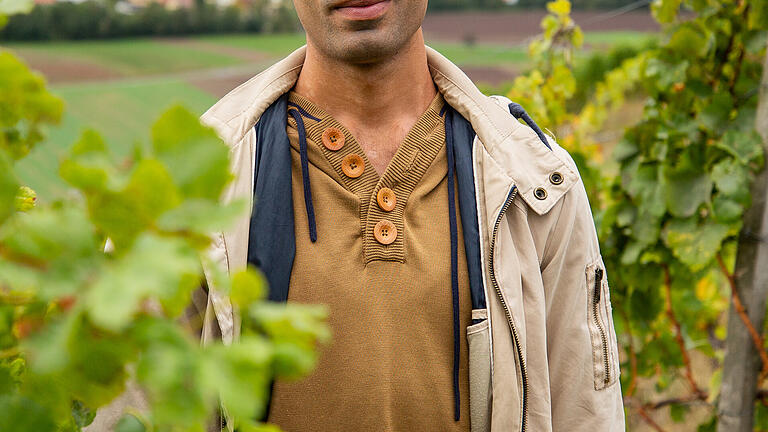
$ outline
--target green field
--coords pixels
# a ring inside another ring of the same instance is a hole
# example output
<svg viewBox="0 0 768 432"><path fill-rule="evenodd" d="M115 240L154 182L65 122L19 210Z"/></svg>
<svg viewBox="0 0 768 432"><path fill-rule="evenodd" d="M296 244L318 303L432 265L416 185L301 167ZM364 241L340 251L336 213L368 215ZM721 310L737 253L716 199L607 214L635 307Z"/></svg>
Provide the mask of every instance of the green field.
<svg viewBox="0 0 768 432"><path fill-rule="evenodd" d="M526 49L522 47L511 47L498 44L482 44L470 45L455 43L426 42L457 64L468 66L513 66L526 62ZM219 35L197 38L197 40L219 45L254 50L270 54L284 56L305 43L304 34L289 35L267 35L255 37L251 35Z"/></svg>
<svg viewBox="0 0 768 432"><path fill-rule="evenodd" d="M215 98L184 82L171 80L83 84L59 87L54 90L65 102L65 116L60 126L50 130L46 144L39 146L18 165L23 182L39 192L42 197L52 193L61 192L63 185L55 182L58 159L87 128L95 128L118 149L116 157L125 157L136 144L148 143L150 125L165 109L175 104L181 104L198 114L203 112L215 102Z"/></svg>
<svg viewBox="0 0 768 432"><path fill-rule="evenodd" d="M161 39L149 38L100 41L4 44L35 65L49 66L48 75L56 75L60 63L75 62L83 69L94 68L109 72L109 77L93 82L54 84L52 90L63 99L66 105L65 115L61 125L50 130L47 144L40 146L20 164L23 181L39 191L42 198L51 193L60 191L63 186L53 183L59 157L86 128L94 128L117 147L122 157L138 142L147 142L150 124L164 109L174 104L182 104L197 114L204 112L222 94L213 94L204 84L206 79L220 79L220 71L234 68L238 71L224 82L224 90L228 90L303 44L305 40L302 34L264 35L237 34L193 37L184 39ZM511 71L524 70L527 64L525 47L483 43L469 44L428 41L430 45L460 66ZM645 40L649 34L618 31L585 34L585 42L591 46L602 47ZM61 82L56 76L51 76L54 81Z"/></svg>
<svg viewBox="0 0 768 432"><path fill-rule="evenodd" d="M39 43L15 43L6 46L24 55L48 58L52 60L64 59L87 62L125 76L138 76L152 74L183 72L198 69L228 66L243 63L241 59L211 50L183 44L151 39L127 39L123 40L87 41L74 41Z"/></svg>
<svg viewBox="0 0 768 432"><path fill-rule="evenodd" d="M305 44L305 37L302 32L297 34L285 34L263 35L244 34L224 35L216 35L197 37L196 40L224 46L252 50L277 56L284 56L301 46Z"/></svg>

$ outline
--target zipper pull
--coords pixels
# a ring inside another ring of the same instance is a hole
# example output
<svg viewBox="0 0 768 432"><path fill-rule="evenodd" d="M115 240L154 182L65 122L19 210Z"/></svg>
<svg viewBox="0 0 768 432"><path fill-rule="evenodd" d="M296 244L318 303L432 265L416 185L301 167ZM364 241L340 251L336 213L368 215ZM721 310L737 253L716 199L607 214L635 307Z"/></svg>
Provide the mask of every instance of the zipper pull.
<svg viewBox="0 0 768 432"><path fill-rule="evenodd" d="M603 269L599 267L595 269L595 281L594 286L593 303L597 304L600 302L601 290L601 285L603 277Z"/></svg>

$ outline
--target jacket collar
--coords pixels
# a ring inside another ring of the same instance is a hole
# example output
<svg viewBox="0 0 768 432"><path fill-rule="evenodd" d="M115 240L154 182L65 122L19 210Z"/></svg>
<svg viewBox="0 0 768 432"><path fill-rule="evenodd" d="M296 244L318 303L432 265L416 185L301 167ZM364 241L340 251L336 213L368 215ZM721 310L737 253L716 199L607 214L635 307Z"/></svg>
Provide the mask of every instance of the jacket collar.
<svg viewBox="0 0 768 432"><path fill-rule="evenodd" d="M426 47L428 64L433 80L447 102L471 123L484 150L493 161L497 168L517 186L520 195L539 215L548 212L557 201L578 179L578 175L574 164L565 151L555 144L551 150L544 145L533 130L514 119L509 112L506 98L484 96L458 67L432 48ZM305 58L306 45L235 89L210 108L201 118L203 123L215 129L223 140L233 147L238 146L254 126L266 109L282 95L290 90L297 80ZM548 191L547 199L542 200L534 197L534 189L544 186ZM564 180L560 185L552 185L548 180L553 172L559 172Z"/></svg>

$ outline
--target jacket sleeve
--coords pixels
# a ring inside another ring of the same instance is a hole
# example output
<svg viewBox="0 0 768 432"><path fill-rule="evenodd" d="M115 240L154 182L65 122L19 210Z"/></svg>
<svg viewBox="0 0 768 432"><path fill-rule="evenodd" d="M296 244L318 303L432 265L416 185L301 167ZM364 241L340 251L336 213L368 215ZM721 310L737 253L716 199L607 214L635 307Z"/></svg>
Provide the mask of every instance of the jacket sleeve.
<svg viewBox="0 0 768 432"><path fill-rule="evenodd" d="M607 273L601 257L595 226L583 182L579 180L563 197L561 203L552 210L554 220L541 259L541 271L546 300L547 349L550 383L553 430L604 431L624 431L624 410L619 378L619 362L618 349L613 322Z"/></svg>

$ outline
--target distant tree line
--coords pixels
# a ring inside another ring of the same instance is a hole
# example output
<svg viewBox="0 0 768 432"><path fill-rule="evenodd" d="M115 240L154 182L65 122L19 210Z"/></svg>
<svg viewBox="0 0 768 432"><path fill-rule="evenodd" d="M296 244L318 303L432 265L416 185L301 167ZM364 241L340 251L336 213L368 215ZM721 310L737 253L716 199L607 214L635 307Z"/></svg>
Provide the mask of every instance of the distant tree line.
<svg viewBox="0 0 768 432"><path fill-rule="evenodd" d="M92 39L143 36L170 36L211 33L260 32L268 33L297 31L301 28L290 1L274 2L270 0L257 0L247 7L238 6L220 7L201 0L196 0L191 8L168 9L155 1L144 8L137 8L131 12L122 12L117 9L115 1L87 0L81 3L63 2L35 6L29 14L11 16L7 26L0 31L0 40L47 40ZM429 0L430 11L507 9L514 8L543 8L547 0L520 0L512 7L503 0ZM608 9L627 5L631 0L573 0L574 8L591 9L597 8Z"/></svg>
<svg viewBox="0 0 768 432"><path fill-rule="evenodd" d="M169 36L205 33L260 32L287 32L299 30L299 24L292 6L285 4L276 5L268 0L254 3L249 8L231 7L220 7L198 0L191 8L168 9L156 2L129 13L119 12L113 4L95 0L87 0L81 3L61 2L44 5L36 5L30 14L12 16L4 29L0 30L0 40L49 40L113 38L139 36Z"/></svg>

